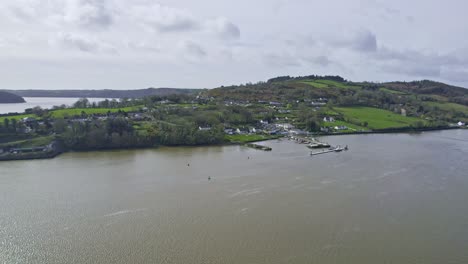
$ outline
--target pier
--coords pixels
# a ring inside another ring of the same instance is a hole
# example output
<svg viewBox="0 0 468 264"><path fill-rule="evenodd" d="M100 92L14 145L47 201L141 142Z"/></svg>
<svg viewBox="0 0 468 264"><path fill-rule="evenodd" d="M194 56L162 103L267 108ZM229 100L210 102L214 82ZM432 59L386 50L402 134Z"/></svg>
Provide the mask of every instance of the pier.
<svg viewBox="0 0 468 264"><path fill-rule="evenodd" d="M324 150L316 152L310 152L310 156L313 156L323 154L334 152L339 152L346 151L348 150L348 146L345 146L344 148L340 146L336 146L338 147L331 148L327 150Z"/></svg>
<svg viewBox="0 0 468 264"><path fill-rule="evenodd" d="M251 143L247 143L246 145L245 143L245 146L260 150L267 151L271 151L272 149L273 148L261 145Z"/></svg>

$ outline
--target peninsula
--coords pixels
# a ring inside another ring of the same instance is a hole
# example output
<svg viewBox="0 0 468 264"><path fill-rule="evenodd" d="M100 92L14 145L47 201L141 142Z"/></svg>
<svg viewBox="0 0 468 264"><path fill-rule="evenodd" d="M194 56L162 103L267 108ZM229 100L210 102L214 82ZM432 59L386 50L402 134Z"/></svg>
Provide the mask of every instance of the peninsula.
<svg viewBox="0 0 468 264"><path fill-rule="evenodd" d="M468 89L431 81L397 82L385 83L351 82L339 76L323 76L312 75L299 77L282 76L262 82L210 89L196 89L131 99L107 100L94 104L83 98L70 107L58 106L51 109L32 108L23 113L0 116L0 160L40 158L51 158L64 151L79 151L152 147L159 146L204 145L245 143L286 136L325 135L417 131L456 128L465 128L468 121Z"/></svg>
<svg viewBox="0 0 468 264"><path fill-rule="evenodd" d="M2 91L0 91L0 103L24 103L25 101L23 97L14 94Z"/></svg>

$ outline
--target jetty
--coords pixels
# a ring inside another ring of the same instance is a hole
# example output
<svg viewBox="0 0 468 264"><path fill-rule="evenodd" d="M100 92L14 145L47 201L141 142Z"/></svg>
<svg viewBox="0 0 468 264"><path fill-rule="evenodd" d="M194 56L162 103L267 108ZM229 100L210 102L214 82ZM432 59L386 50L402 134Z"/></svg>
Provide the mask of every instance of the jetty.
<svg viewBox="0 0 468 264"><path fill-rule="evenodd" d="M313 149L326 148L330 148L331 146L331 145L327 143L321 142L314 138L313 137L311 141L307 146L307 147Z"/></svg>
<svg viewBox="0 0 468 264"><path fill-rule="evenodd" d="M245 143L245 146L260 150L267 151L271 151L272 149L271 147L255 144L251 143L247 143L246 145Z"/></svg>
<svg viewBox="0 0 468 264"><path fill-rule="evenodd" d="M346 151L349 149L348 146L343 147L339 146L335 147L334 147L327 150L324 150L316 152L310 152L310 156L313 156L323 154L335 152L339 152Z"/></svg>

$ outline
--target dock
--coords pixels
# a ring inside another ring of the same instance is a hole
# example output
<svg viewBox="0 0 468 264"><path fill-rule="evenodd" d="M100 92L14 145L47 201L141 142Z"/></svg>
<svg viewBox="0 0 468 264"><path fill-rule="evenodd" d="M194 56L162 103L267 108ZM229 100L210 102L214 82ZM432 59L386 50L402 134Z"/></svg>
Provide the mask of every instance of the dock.
<svg viewBox="0 0 468 264"><path fill-rule="evenodd" d="M312 152L311 150L310 155L311 156L313 156L323 154L334 152L339 152L346 151L348 150L348 146L344 147L344 148L340 146L336 146L338 147L331 148L327 150L317 151L319 152Z"/></svg>
<svg viewBox="0 0 468 264"><path fill-rule="evenodd" d="M246 145L245 143L245 146L260 150L267 151L271 151L272 149L273 148L261 145L251 143L247 143Z"/></svg>
<svg viewBox="0 0 468 264"><path fill-rule="evenodd" d="M326 148L330 148L331 146L331 145L327 143L321 142L318 140L314 138L313 137L311 141L307 146L307 147L313 149Z"/></svg>

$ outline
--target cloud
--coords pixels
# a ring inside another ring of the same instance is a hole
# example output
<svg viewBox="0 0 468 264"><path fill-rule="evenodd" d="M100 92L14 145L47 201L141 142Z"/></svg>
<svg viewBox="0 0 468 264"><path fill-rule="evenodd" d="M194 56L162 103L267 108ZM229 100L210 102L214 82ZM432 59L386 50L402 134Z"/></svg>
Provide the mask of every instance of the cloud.
<svg viewBox="0 0 468 264"><path fill-rule="evenodd" d="M377 49L377 38L375 34L370 31L366 30L360 30L350 35L337 39L336 35L331 38L325 38L321 41L326 45L330 45L334 47L348 49L360 52L366 53L371 52L375 52Z"/></svg>
<svg viewBox="0 0 468 264"><path fill-rule="evenodd" d="M3 4L4 12L5 10L7 15L14 20L20 22L30 22L38 17L41 6L40 1L36 0L19 0L9 3L7 2Z"/></svg>
<svg viewBox="0 0 468 264"><path fill-rule="evenodd" d="M4 6L7 10L7 14L16 21L27 23L41 24L47 26L62 27L68 25L80 27L86 29L107 28L113 24L115 14L110 4L109 0L50 0L46 1L34 0L19 0L8 3Z"/></svg>
<svg viewBox="0 0 468 264"><path fill-rule="evenodd" d="M64 13L63 18L66 22L77 25L84 28L106 28L113 24L113 13L110 8L108 0L70 0L65 3L64 9Z"/></svg>
<svg viewBox="0 0 468 264"><path fill-rule="evenodd" d="M468 69L464 69L466 70L443 70L441 74L441 76L443 79L450 80L456 82L468 82Z"/></svg>
<svg viewBox="0 0 468 264"><path fill-rule="evenodd" d="M327 66L331 64L331 63L330 59L326 56L320 55L321 56L309 57L305 57L305 60L314 64L316 64L322 66Z"/></svg>
<svg viewBox="0 0 468 264"><path fill-rule="evenodd" d="M159 43L154 43L143 41L127 41L125 44L127 48L131 49L132 50L143 52L148 52L157 53L161 52L161 47Z"/></svg>
<svg viewBox="0 0 468 264"><path fill-rule="evenodd" d="M263 57L265 64L272 66L279 67L294 67L301 66L301 61L297 57L292 55L293 54L285 53L281 53L269 52L271 53L266 53Z"/></svg>
<svg viewBox="0 0 468 264"><path fill-rule="evenodd" d="M205 18L197 16L187 10L167 6L160 4L153 4L149 6L143 5L135 6L130 12L133 20L151 30L160 33L169 33L192 32L200 33L201 32L206 32L227 40L231 40L240 38L240 31L239 27L223 17L211 18Z"/></svg>
<svg viewBox="0 0 468 264"><path fill-rule="evenodd" d="M185 10L170 7L159 4L153 4L150 6L143 6L143 5L134 7L132 11L132 15L135 20L138 21L147 27L153 30L160 32L181 32L195 30L200 27L199 21L189 12Z"/></svg>
<svg viewBox="0 0 468 264"><path fill-rule="evenodd" d="M179 43L179 46L185 54L186 53L189 57L196 58L201 58L206 56L207 54L207 52L198 44L190 40L186 40Z"/></svg>
<svg viewBox="0 0 468 264"><path fill-rule="evenodd" d="M357 34L352 42L352 47L357 50L363 52L375 52L377 49L377 40L375 34L369 31L362 31Z"/></svg>
<svg viewBox="0 0 468 264"><path fill-rule="evenodd" d="M75 34L71 33L63 33L63 32L55 35L49 39L49 43L53 46L55 46L66 49L72 50L76 50L87 53L98 53L96 52L114 53L115 50L112 46L94 38L82 35Z"/></svg>
<svg viewBox="0 0 468 264"><path fill-rule="evenodd" d="M216 18L218 19L214 19L207 22L207 28L211 30L216 34L222 38L231 40L234 39L239 39L241 34L239 27L224 18Z"/></svg>
<svg viewBox="0 0 468 264"><path fill-rule="evenodd" d="M413 76L419 78L424 77L422 78L430 77L434 78L435 77L440 77L441 73L441 68L437 65L421 65L416 62L411 64L407 63L398 63L384 64L381 69L388 72L401 74L408 76Z"/></svg>

